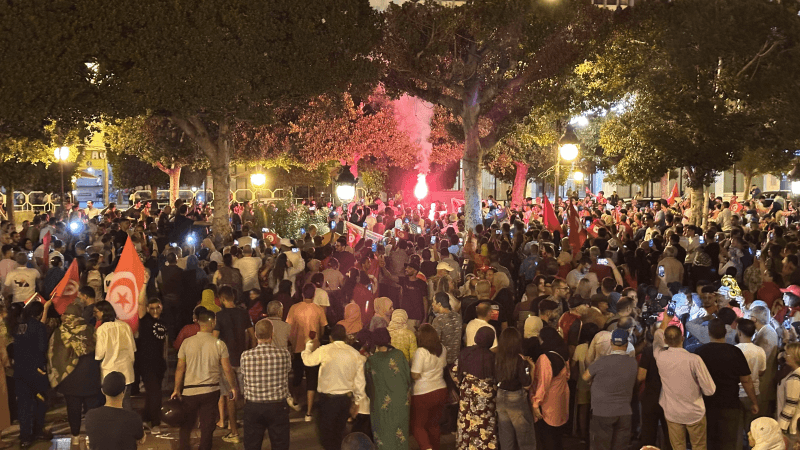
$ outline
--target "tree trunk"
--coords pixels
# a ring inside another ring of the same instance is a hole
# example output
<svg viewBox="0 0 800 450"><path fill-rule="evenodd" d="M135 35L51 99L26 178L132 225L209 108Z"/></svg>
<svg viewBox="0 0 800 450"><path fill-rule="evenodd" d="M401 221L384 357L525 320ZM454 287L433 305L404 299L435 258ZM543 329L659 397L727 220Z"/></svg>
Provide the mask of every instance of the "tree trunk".
<svg viewBox="0 0 800 450"><path fill-rule="evenodd" d="M474 230L476 225L482 223L481 200L482 200L481 183L483 150L480 141L478 122L480 106L477 102L479 87L475 82L473 87L464 96L462 114L461 112L462 123L465 135L464 154L462 161L464 173L464 198L465 226L467 230Z"/></svg>
<svg viewBox="0 0 800 450"><path fill-rule="evenodd" d="M702 186L699 188L691 188L691 211L692 211L690 223L701 228L705 209L704 207L705 203L705 199L704 190Z"/></svg>
<svg viewBox="0 0 800 450"><path fill-rule="evenodd" d="M528 165L522 162L516 162L515 160L516 172L513 187L511 204L512 208L519 208L525 195L525 192L527 184Z"/></svg>
<svg viewBox="0 0 800 450"><path fill-rule="evenodd" d="M14 215L15 198L14 195L13 186L10 182L6 187L6 203L4 206L6 209L7 219L10 223L15 224Z"/></svg>
<svg viewBox="0 0 800 450"><path fill-rule="evenodd" d="M151 194L151 198L152 200L157 202L158 198L157 189L158 191L158 186L152 185L150 187ZM135 205L135 200L134 203Z"/></svg>
<svg viewBox="0 0 800 450"><path fill-rule="evenodd" d="M752 185L752 181L755 175L750 173L746 172L743 171L742 173L744 177L744 184L743 201L747 201L750 197L750 186Z"/></svg>
<svg viewBox="0 0 800 450"><path fill-rule="evenodd" d="M180 178L182 167L180 164L173 164L171 168L168 168L157 162L156 167L160 170L168 175L170 180L169 189L169 199L170 205L174 207L175 203L179 199Z"/></svg>

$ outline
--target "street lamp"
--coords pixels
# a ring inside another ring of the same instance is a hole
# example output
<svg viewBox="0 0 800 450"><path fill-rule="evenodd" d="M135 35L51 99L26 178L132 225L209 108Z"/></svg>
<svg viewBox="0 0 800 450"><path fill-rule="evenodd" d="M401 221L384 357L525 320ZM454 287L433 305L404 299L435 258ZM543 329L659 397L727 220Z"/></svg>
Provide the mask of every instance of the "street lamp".
<svg viewBox="0 0 800 450"><path fill-rule="evenodd" d="M64 173L64 162L69 158L70 150L68 146L63 146L55 149L54 152L55 159L59 161L60 168L61 184L61 206L63 212L65 204Z"/></svg>
<svg viewBox="0 0 800 450"><path fill-rule="evenodd" d="M346 203L353 199L355 195L355 187L358 181L358 180L352 173L349 165L343 165L341 168L339 173L335 180L336 188L336 194L342 203Z"/></svg>
<svg viewBox="0 0 800 450"><path fill-rule="evenodd" d="M257 187L259 188L265 185L266 181L266 175L262 173L254 173L250 175L250 180L252 185Z"/></svg>
<svg viewBox="0 0 800 450"><path fill-rule="evenodd" d="M580 171L575 171L573 175L573 180L577 183L579 183L583 181L584 179L584 174Z"/></svg>
<svg viewBox="0 0 800 450"><path fill-rule="evenodd" d="M568 162L574 160L578 155L580 142L571 125L567 125L565 133L558 142L558 151L556 156L555 175L555 185L554 190L556 203L558 202L559 174L559 167L561 159Z"/></svg>

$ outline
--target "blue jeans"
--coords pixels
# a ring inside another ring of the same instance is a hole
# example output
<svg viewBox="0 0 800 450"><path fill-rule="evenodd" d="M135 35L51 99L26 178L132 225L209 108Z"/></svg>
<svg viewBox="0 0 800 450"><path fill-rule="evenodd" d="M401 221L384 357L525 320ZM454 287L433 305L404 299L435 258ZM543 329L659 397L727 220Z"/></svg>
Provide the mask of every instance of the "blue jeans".
<svg viewBox="0 0 800 450"><path fill-rule="evenodd" d="M532 410L527 400L527 392L522 389L515 391L509 391L498 389L496 400L496 409L498 417L498 433L500 449L536 450L536 442L533 421Z"/></svg>
<svg viewBox="0 0 800 450"><path fill-rule="evenodd" d="M37 391L30 386L28 380L17 378L15 380L15 394L17 399L18 415L20 426L20 442L31 442L36 434L40 433L44 429L47 406L46 400L41 400L36 397Z"/></svg>

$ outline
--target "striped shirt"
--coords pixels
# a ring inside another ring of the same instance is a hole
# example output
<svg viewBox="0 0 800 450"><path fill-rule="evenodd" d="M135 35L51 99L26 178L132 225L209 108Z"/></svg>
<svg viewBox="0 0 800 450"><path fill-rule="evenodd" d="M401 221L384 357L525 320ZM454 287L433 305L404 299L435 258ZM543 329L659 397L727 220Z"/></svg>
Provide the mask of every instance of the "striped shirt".
<svg viewBox="0 0 800 450"><path fill-rule="evenodd" d="M249 401L262 402L280 401L289 397L288 384L288 377L291 366L291 360L289 350L276 348L272 343L259 343L257 347L243 352L241 357L240 370L242 374L245 399Z"/></svg>
<svg viewBox="0 0 800 450"><path fill-rule="evenodd" d="M800 418L800 409L798 405L800 401L800 369L796 369L779 383L778 390L778 408L780 412L778 416L778 422L781 429L785 432L792 434L797 433L797 419Z"/></svg>

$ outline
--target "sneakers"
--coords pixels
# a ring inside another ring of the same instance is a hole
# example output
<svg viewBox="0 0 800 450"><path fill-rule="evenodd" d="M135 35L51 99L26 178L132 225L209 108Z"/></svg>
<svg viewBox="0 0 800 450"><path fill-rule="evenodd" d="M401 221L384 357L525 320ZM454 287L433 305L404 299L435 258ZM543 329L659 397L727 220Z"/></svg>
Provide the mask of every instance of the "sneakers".
<svg viewBox="0 0 800 450"><path fill-rule="evenodd" d="M159 425L155 425L150 428L150 431L152 435L159 435L161 434L161 430Z"/></svg>
<svg viewBox="0 0 800 450"><path fill-rule="evenodd" d="M305 415L305 422L311 422L312 420L312 416L310 415Z"/></svg>
<svg viewBox="0 0 800 450"><path fill-rule="evenodd" d="M71 445L72 446L79 446L80 442L80 437L78 436L71 436L71 441L70 439Z"/></svg>
<svg viewBox="0 0 800 450"><path fill-rule="evenodd" d="M222 440L229 443L240 443L241 441L240 437L237 433L237 436L230 433L222 437Z"/></svg>
<svg viewBox="0 0 800 450"><path fill-rule="evenodd" d="M296 411L300 411L301 410L301 406L295 403L293 397L288 397L287 399L287 403L292 409Z"/></svg>

